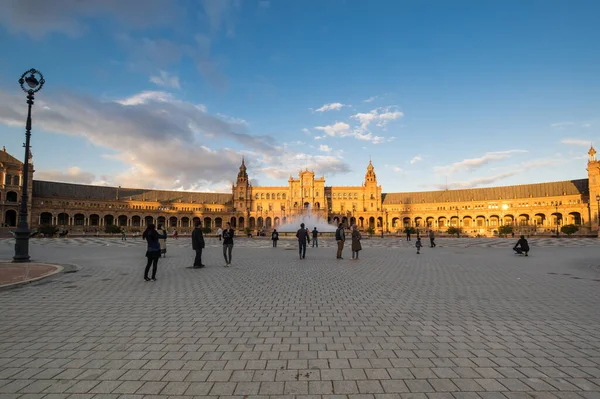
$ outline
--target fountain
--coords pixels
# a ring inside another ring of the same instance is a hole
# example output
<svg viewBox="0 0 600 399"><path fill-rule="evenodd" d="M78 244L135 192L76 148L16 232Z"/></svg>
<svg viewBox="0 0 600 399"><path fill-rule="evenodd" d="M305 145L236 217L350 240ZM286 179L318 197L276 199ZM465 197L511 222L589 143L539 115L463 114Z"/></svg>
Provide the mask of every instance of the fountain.
<svg viewBox="0 0 600 399"><path fill-rule="evenodd" d="M315 226L320 233L332 232L336 232L337 226L328 223L327 220L318 214L313 214L310 206L307 208L303 209L301 213L297 215L289 217L286 224L281 225L277 228L278 232L285 233L295 233L300 228L300 224L304 223L306 228L312 231Z"/></svg>

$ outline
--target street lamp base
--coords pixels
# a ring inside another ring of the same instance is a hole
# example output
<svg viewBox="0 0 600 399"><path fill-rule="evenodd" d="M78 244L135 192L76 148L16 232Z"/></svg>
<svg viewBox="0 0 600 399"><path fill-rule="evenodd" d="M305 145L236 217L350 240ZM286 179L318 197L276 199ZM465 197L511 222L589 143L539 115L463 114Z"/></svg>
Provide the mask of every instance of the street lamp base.
<svg viewBox="0 0 600 399"><path fill-rule="evenodd" d="M29 251L29 244L30 232L28 228L18 228L15 232L15 254L13 258L13 262L21 263L30 261Z"/></svg>

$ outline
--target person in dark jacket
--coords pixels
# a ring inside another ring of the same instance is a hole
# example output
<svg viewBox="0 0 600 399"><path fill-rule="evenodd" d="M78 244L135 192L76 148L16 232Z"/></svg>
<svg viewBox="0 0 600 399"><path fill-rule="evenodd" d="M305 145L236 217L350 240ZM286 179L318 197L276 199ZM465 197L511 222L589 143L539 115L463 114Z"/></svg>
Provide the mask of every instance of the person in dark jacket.
<svg viewBox="0 0 600 399"><path fill-rule="evenodd" d="M337 254L336 258L339 259L343 259L342 256L343 246L344 248L345 236L344 227L343 223L339 223L338 228L335 233L335 237L337 244Z"/></svg>
<svg viewBox="0 0 600 399"><path fill-rule="evenodd" d="M435 240L435 236L433 230L430 230L429 232L430 246L431 248L436 247Z"/></svg>
<svg viewBox="0 0 600 399"><path fill-rule="evenodd" d="M356 224L355 223L352 227L351 239L352 239L351 249L352 251L352 260L359 260L359 253L362 249L361 242L359 241L363 238L362 237L358 229Z"/></svg>
<svg viewBox="0 0 600 399"><path fill-rule="evenodd" d="M318 249L318 237L319 233L316 227L315 226L312 232L312 247L315 247L315 245Z"/></svg>
<svg viewBox="0 0 600 399"><path fill-rule="evenodd" d="M227 228L222 232L223 240L223 253L226 264L225 263L224 267L231 267L232 251L234 244L233 240L234 236L234 231L231 227L230 221L226 223Z"/></svg>
<svg viewBox="0 0 600 399"><path fill-rule="evenodd" d="M277 242L279 238L279 235L276 229L274 229L272 233L271 240L272 238L273 243L273 247L277 247Z"/></svg>
<svg viewBox="0 0 600 399"><path fill-rule="evenodd" d="M148 258L147 263L144 274L144 279L147 281L156 281L157 264L159 259L161 255L161 249L159 239L165 239L167 234L160 234L158 233L154 224L149 224L144 232L142 236L147 242L147 246L146 257ZM148 274L151 264L153 266L152 275L152 279L148 278Z"/></svg>
<svg viewBox="0 0 600 399"><path fill-rule="evenodd" d="M202 264L201 257L202 259L202 252L205 247L205 243L201 226L201 222L198 222L195 226L195 228L192 233L192 247L194 251L195 249L196 254L193 266L195 268L202 268L206 266Z"/></svg>
<svg viewBox="0 0 600 399"><path fill-rule="evenodd" d="M527 256L530 249L528 243L529 242L525 239L524 235L521 235L520 238L516 244L513 249L516 253L520 255L524 253L526 257Z"/></svg>
<svg viewBox="0 0 600 399"><path fill-rule="evenodd" d="M309 239L309 234L306 228L304 223L301 223L300 229L297 231L296 236L298 240L299 246L299 258L301 259L305 259L306 250L307 242Z"/></svg>

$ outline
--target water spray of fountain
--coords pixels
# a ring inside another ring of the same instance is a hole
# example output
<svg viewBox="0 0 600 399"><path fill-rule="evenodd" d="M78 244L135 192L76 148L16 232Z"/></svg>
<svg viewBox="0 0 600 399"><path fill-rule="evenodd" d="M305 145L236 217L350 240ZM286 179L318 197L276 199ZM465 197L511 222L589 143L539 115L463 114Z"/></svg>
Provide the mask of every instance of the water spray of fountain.
<svg viewBox="0 0 600 399"><path fill-rule="evenodd" d="M289 232L296 232L300 228L300 224L304 223L306 228L312 231L315 226L319 232L335 232L337 226L328 223L327 220L317 213L313 213L310 206L307 208L302 209L301 213L287 218L286 223L280 226L277 230L282 233Z"/></svg>

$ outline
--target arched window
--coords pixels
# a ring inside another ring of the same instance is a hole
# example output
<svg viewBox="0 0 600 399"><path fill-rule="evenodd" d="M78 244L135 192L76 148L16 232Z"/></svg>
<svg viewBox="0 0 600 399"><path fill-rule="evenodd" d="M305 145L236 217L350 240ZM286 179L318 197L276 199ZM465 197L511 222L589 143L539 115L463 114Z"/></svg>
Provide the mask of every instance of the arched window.
<svg viewBox="0 0 600 399"><path fill-rule="evenodd" d="M270 199L270 195L268 192L266 195L266 199L269 200Z"/></svg>
<svg viewBox="0 0 600 399"><path fill-rule="evenodd" d="M356 193L354 193L354 199L358 199L358 194Z"/></svg>
<svg viewBox="0 0 600 399"><path fill-rule="evenodd" d="M344 200L345 199L347 199L347 195L345 192L343 195Z"/></svg>
<svg viewBox="0 0 600 399"><path fill-rule="evenodd" d="M281 194L279 193L278 192L277 197L278 200L281 199Z"/></svg>
<svg viewBox="0 0 600 399"><path fill-rule="evenodd" d="M260 198L263 199L265 198L264 192L263 194L262 192Z"/></svg>
<svg viewBox="0 0 600 399"><path fill-rule="evenodd" d="M258 199L260 198L258 192L255 197L255 199L259 200Z"/></svg>
<svg viewBox="0 0 600 399"><path fill-rule="evenodd" d="M285 201L286 197L286 195L285 192L282 196L282 200L283 198Z"/></svg>
<svg viewBox="0 0 600 399"><path fill-rule="evenodd" d="M317 190L315 193L316 198L317 197L319 196L319 192Z"/></svg>
<svg viewBox="0 0 600 399"><path fill-rule="evenodd" d="M20 184L19 179L20 181L19 176L14 176L13 179L13 184L18 186Z"/></svg>
<svg viewBox="0 0 600 399"><path fill-rule="evenodd" d="M275 197L275 193L272 193L271 196L272 200L273 199L277 198Z"/></svg>

